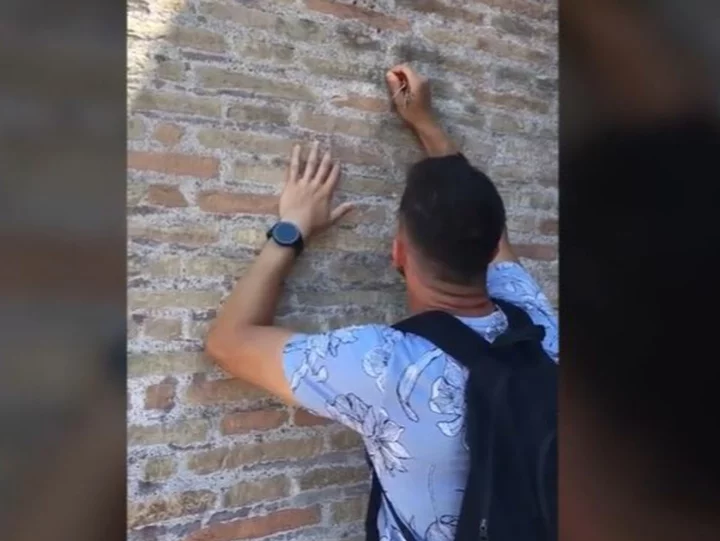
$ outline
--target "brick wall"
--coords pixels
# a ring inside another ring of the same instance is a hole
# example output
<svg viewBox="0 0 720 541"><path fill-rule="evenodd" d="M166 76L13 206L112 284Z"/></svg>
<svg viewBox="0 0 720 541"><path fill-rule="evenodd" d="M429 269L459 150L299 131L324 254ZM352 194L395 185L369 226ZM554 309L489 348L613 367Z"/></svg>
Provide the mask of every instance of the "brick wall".
<svg viewBox="0 0 720 541"><path fill-rule="evenodd" d="M130 538L134 540L335 539L361 539L363 499L368 487L359 440L341 427L283 407L276 400L240 382L228 380L201 357L203 336L219 302L247 266L271 223L289 149L295 141L323 140L345 163L340 199L357 200L362 211L310 247L295 272L281 306L279 322L298 329L316 330L356 323L397 320L403 313L403 289L389 267L389 241L405 168L420 155L412 138L387 110L383 70L398 61L412 61L431 81L442 120L473 162L485 169L498 182L509 209L509 230L525 262L556 301L557 283L557 13L555 3L536 0L389 0L341 2L322 0L277 0L273 1L129 0L128 303L129 316L128 481Z"/></svg>

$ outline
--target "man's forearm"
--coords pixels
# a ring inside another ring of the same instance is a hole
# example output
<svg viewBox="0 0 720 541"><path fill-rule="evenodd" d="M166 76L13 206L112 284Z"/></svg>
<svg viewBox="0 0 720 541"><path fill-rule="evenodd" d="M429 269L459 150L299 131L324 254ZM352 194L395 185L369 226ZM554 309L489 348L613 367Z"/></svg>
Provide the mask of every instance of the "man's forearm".
<svg viewBox="0 0 720 541"><path fill-rule="evenodd" d="M441 157L455 154L459 151L440 124L431 117L427 120L414 126L414 130L423 148L429 157Z"/></svg>
<svg viewBox="0 0 720 541"><path fill-rule="evenodd" d="M221 332L228 331L233 332L244 326L267 326L272 325L284 281L292 269L296 254L290 249L268 242L248 271L238 280L231 294L226 301L215 323L213 331Z"/></svg>

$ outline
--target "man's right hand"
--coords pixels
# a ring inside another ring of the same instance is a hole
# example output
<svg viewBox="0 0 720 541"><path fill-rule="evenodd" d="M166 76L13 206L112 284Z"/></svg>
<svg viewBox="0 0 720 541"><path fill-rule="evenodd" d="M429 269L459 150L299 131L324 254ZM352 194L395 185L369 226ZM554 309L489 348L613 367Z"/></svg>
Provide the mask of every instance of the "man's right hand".
<svg viewBox="0 0 720 541"><path fill-rule="evenodd" d="M428 80L415 72L406 64L401 64L390 69L385 76L393 106L398 113L412 128L416 130L424 124L433 123L430 86Z"/></svg>
<svg viewBox="0 0 720 541"><path fill-rule="evenodd" d="M441 157L458 153L458 149L454 145L439 123L433 117L430 88L428 80L415 72L406 64L401 64L390 69L385 76L394 108L412 129L429 157Z"/></svg>

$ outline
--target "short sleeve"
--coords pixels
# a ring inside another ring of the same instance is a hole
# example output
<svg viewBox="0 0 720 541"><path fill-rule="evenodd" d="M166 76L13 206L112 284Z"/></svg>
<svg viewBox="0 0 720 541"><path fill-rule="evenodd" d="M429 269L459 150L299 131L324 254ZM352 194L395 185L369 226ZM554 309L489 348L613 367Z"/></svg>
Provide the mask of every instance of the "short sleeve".
<svg viewBox="0 0 720 541"><path fill-rule="evenodd" d="M544 351L554 360L559 361L559 334L557 317L549 301L538 284L524 267L515 261L506 261L491 265L488 270L487 283L489 296L514 304L524 310L536 324L543 326L546 332L543 342Z"/></svg>
<svg viewBox="0 0 720 541"><path fill-rule="evenodd" d="M388 365L392 355L395 343L403 337L402 333L384 325L364 325L344 328L318 334L294 334L284 348L283 361L285 374L296 399L302 406L318 415L336 420L356 431L362 432L363 412L354 410L381 407L384 400L385 381Z"/></svg>

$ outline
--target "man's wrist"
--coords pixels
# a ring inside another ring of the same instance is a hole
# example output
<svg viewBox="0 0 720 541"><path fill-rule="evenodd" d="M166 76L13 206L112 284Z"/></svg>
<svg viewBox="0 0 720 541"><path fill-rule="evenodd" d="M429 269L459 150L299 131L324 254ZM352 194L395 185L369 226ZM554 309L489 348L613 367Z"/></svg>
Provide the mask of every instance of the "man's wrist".
<svg viewBox="0 0 720 541"><path fill-rule="evenodd" d="M264 268L266 273L271 276L274 275L281 281L285 279L290 272L298 256L292 248L280 245L271 240L264 247L260 254L260 259Z"/></svg>
<svg viewBox="0 0 720 541"><path fill-rule="evenodd" d="M301 235L303 240L307 241L312 233L311 228L305 220L301 219L291 216L281 217L280 216L279 221L282 222L289 223L295 226L298 230Z"/></svg>
<svg viewBox="0 0 720 541"><path fill-rule="evenodd" d="M411 123L411 127L418 135L436 130L439 126L438 122L432 113L427 113L416 119Z"/></svg>
<svg viewBox="0 0 720 541"><path fill-rule="evenodd" d="M420 125L416 129L416 134L429 157L440 157L452 155L458 153L458 150L453 143L441 125L433 119Z"/></svg>

